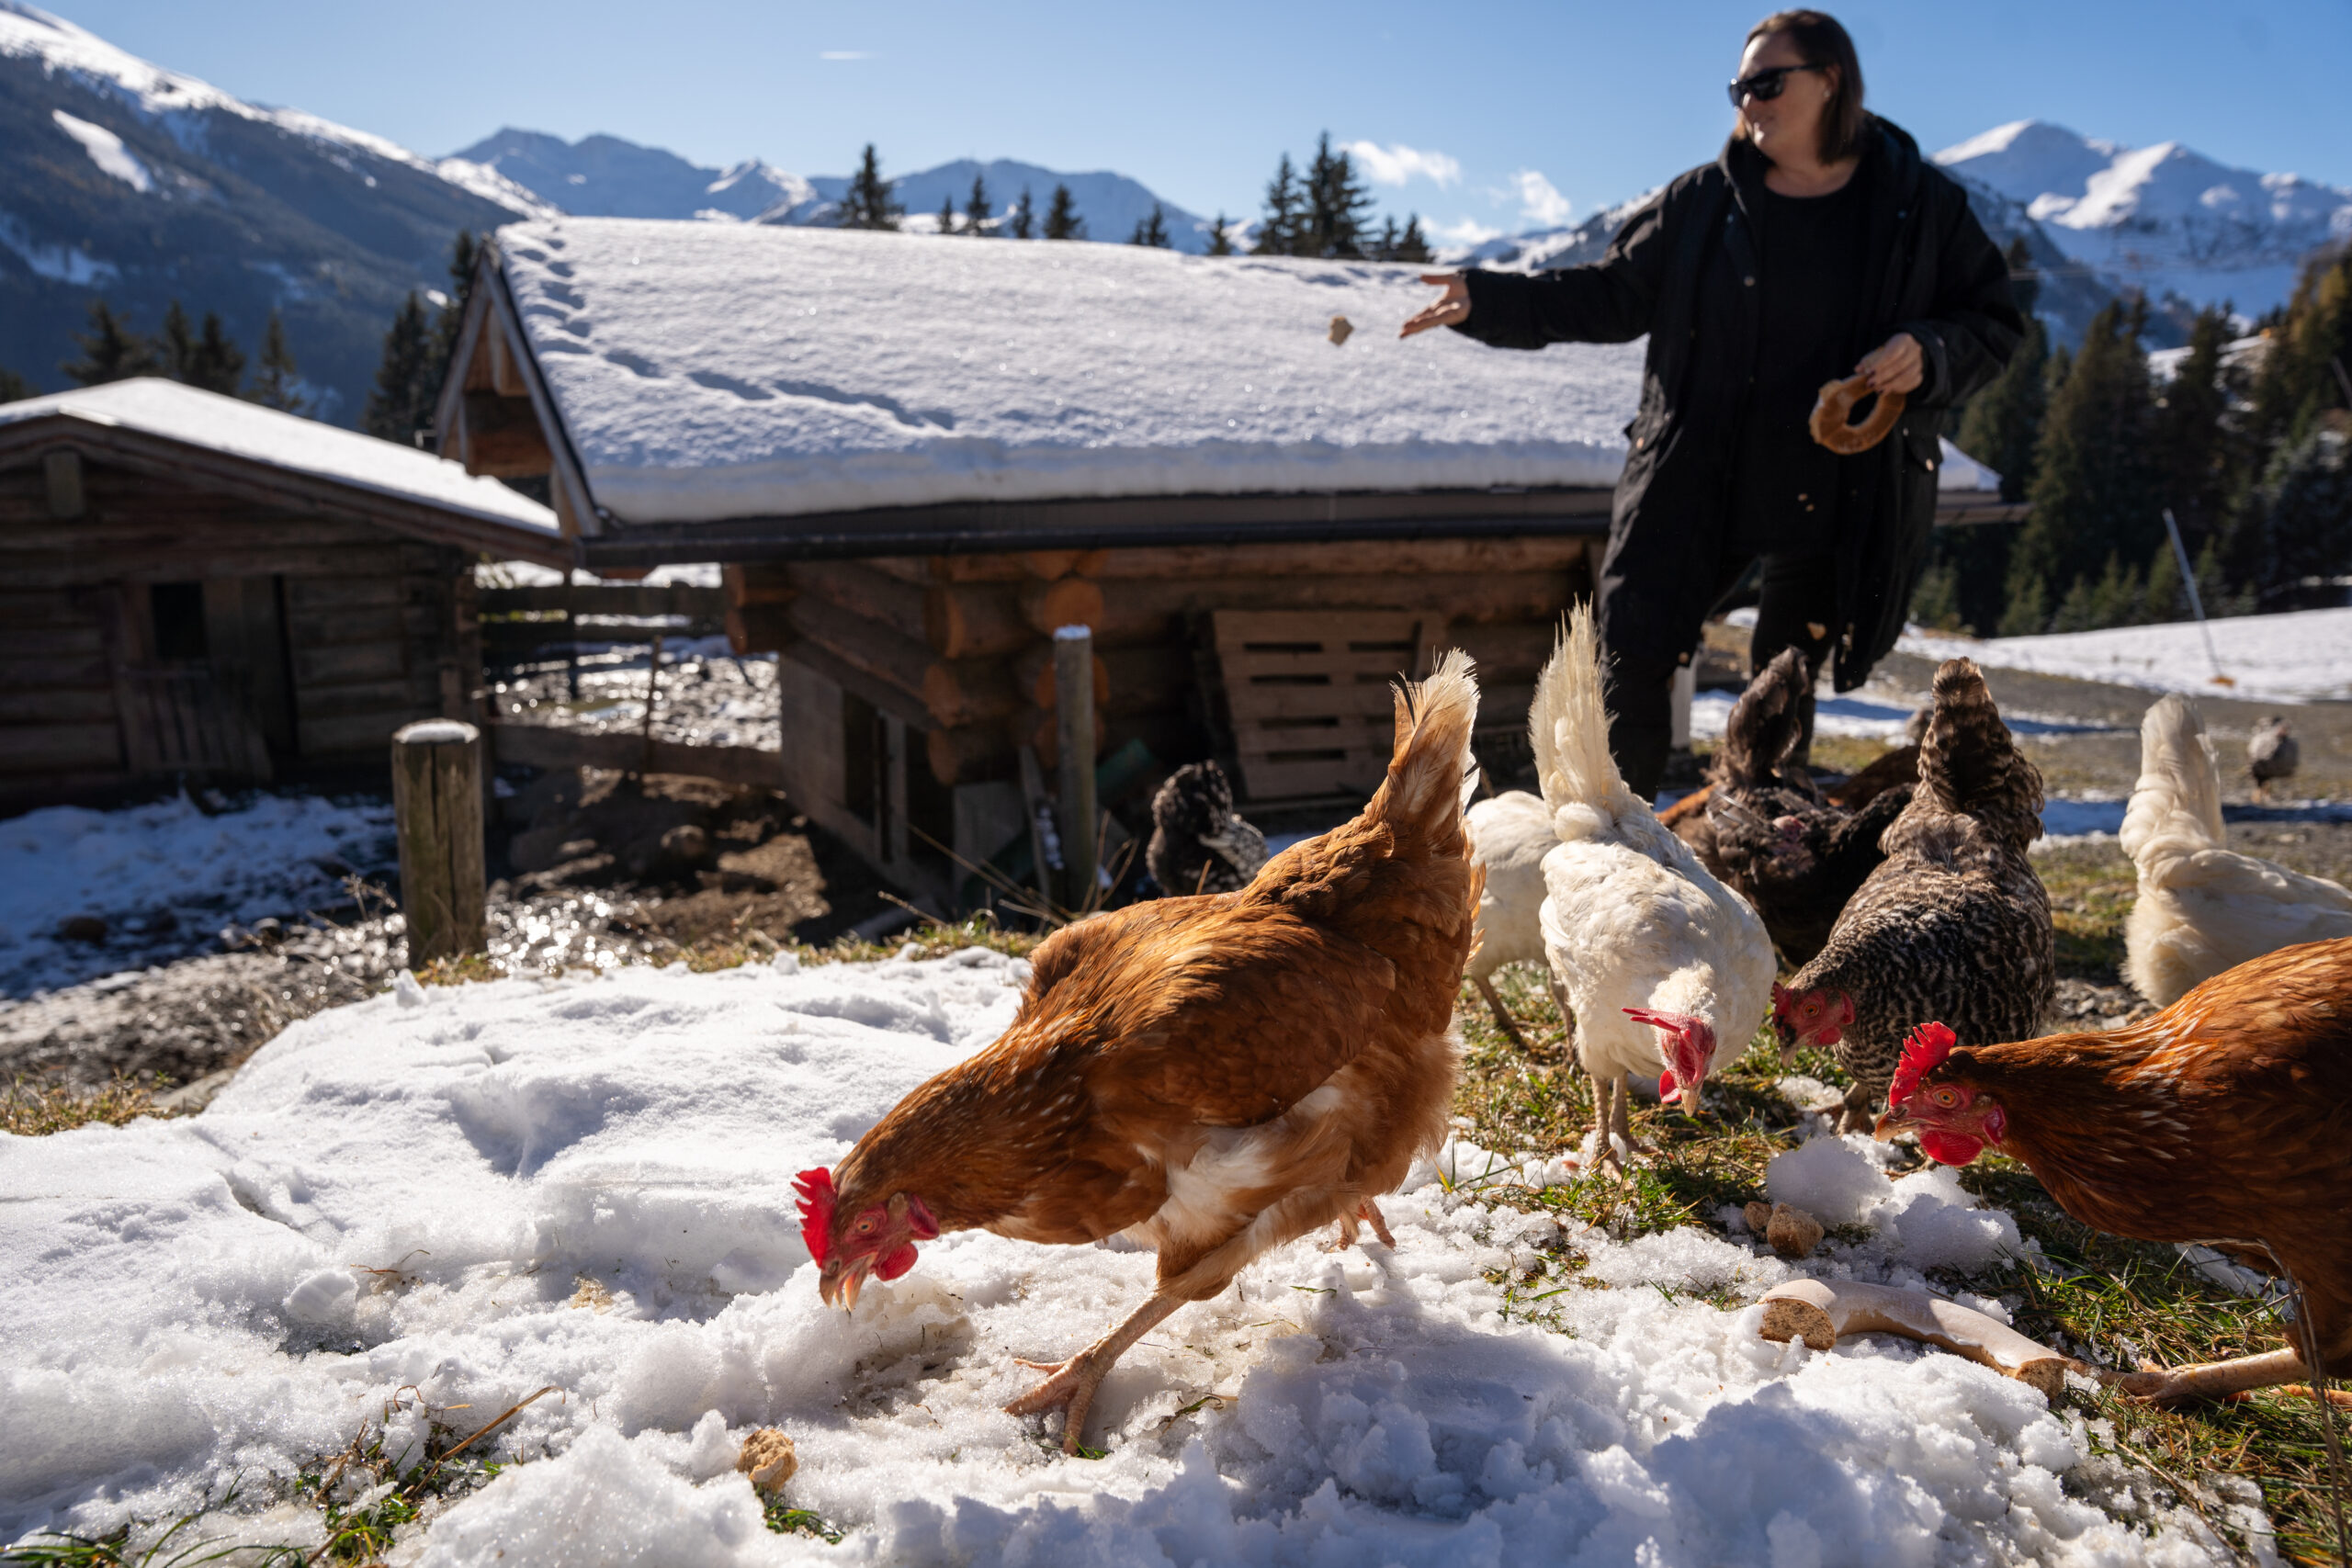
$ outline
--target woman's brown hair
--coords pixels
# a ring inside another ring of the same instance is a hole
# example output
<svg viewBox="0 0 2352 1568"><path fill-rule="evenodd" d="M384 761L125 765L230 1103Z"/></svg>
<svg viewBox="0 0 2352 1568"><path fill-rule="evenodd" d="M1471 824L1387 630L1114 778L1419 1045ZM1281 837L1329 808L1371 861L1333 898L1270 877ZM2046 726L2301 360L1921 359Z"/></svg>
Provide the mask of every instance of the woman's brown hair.
<svg viewBox="0 0 2352 1568"><path fill-rule="evenodd" d="M1819 158L1826 164L1835 164L1859 152L1868 117L1864 111L1863 80L1856 49L1847 30L1829 14L1814 9L1792 9L1770 15L1751 28L1745 42L1775 34L1786 34L1806 64L1835 66L1836 84L1821 121ZM1745 138L1745 119L1736 122L1735 136Z"/></svg>

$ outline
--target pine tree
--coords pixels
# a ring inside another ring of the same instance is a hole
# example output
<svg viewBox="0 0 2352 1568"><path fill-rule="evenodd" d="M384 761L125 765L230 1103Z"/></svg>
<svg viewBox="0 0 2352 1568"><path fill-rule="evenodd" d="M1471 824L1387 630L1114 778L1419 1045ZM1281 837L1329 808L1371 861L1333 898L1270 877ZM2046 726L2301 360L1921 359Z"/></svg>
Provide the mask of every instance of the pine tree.
<svg viewBox="0 0 2352 1568"><path fill-rule="evenodd" d="M1279 255L1299 254L1304 219L1304 198L1298 186L1295 169L1285 151L1279 160L1276 175L1268 186L1265 199L1265 212L1253 250L1255 254Z"/></svg>
<svg viewBox="0 0 2352 1568"><path fill-rule="evenodd" d="M2076 600L2073 586L2080 581L2090 612L2103 603L2089 578L2110 558L2143 561L2163 534L2158 490L2147 450L2153 402L2140 334L2145 317L2144 300L2111 304L2096 316L2047 412L2030 492L2032 513L2012 547L2007 571L2009 605L1999 625L2003 636L2042 630L2027 623L2030 605L2048 604L2057 584L2068 584L2061 615L2071 615Z"/></svg>
<svg viewBox="0 0 2352 1568"><path fill-rule="evenodd" d="M1417 213L1412 212L1388 259L1408 263L1429 264L1433 258L1425 236L1419 224Z"/></svg>
<svg viewBox="0 0 2352 1568"><path fill-rule="evenodd" d="M1227 256L1235 254L1235 248L1228 231L1229 220L1220 209L1213 222L1206 254L1213 256Z"/></svg>
<svg viewBox="0 0 2352 1568"><path fill-rule="evenodd" d="M190 355L187 370L181 378L192 386L227 396L237 397L246 360L244 353L227 335L217 312L207 311L198 339Z"/></svg>
<svg viewBox="0 0 2352 1568"><path fill-rule="evenodd" d="M882 178L874 143L865 144L859 166L841 201L841 228L896 231L902 209L893 197L894 183Z"/></svg>
<svg viewBox="0 0 2352 1568"><path fill-rule="evenodd" d="M2272 344L2254 388L2253 433L2267 457L2308 436L2323 410L2346 408L2352 397L2342 378L2352 377L2352 244L2315 256L2301 275L2282 319L2271 330Z"/></svg>
<svg viewBox="0 0 2352 1568"><path fill-rule="evenodd" d="M976 173L965 209L966 232L974 236L985 236L991 232L989 224L992 215L983 176Z"/></svg>
<svg viewBox="0 0 2352 1568"><path fill-rule="evenodd" d="M0 367L0 403L21 400L37 395L37 389L25 378L5 367Z"/></svg>
<svg viewBox="0 0 2352 1568"><path fill-rule="evenodd" d="M102 299L92 299L89 308L89 328L75 338L82 350L82 357L61 364L62 372L80 386L94 386L145 375L161 374L162 368L154 344L129 330Z"/></svg>
<svg viewBox="0 0 2352 1568"><path fill-rule="evenodd" d="M1372 259L1385 261L1395 260L1395 252L1400 242L1400 236L1392 214L1384 217L1381 233L1369 249Z"/></svg>
<svg viewBox="0 0 2352 1568"><path fill-rule="evenodd" d="M2157 391L2151 424L2151 463L2163 502L2173 509L2188 548L2196 552L2222 531L2233 457L2228 418L2230 399L2222 382L2222 352L2233 334L2228 308L2215 307L2199 311L2192 326L2188 348L2169 381Z"/></svg>
<svg viewBox="0 0 2352 1568"><path fill-rule="evenodd" d="M2331 583L2352 560L2352 423L2338 416L2320 422L2309 435L2279 451L2253 499L2252 513L2259 549L2255 557L2256 573L2247 584L2263 612L2306 607L2307 582Z"/></svg>
<svg viewBox="0 0 2352 1568"><path fill-rule="evenodd" d="M435 326L431 378L436 392L454 354L473 285L480 248L469 231L459 230L455 238L448 271L450 284L447 303L442 308Z"/></svg>
<svg viewBox="0 0 2352 1568"><path fill-rule="evenodd" d="M2024 500L2031 485L2033 456L2046 406L2044 379L2049 354L2048 337L2034 311L2039 288L2031 274L2031 256L2022 238L2013 242L2007 253L2014 298L2028 324L2026 336L1996 378L1968 400L1962 413L1955 443L1961 450L2001 475L2003 500L2011 503Z"/></svg>
<svg viewBox="0 0 2352 1568"><path fill-rule="evenodd" d="M1171 243L1161 206L1155 202L1148 220L1138 220L1129 243L1135 245L1157 248L1169 248Z"/></svg>
<svg viewBox="0 0 2352 1568"><path fill-rule="evenodd" d="M1035 225L1034 203L1031 190L1024 186L1007 224L1012 238L1026 241L1032 237Z"/></svg>
<svg viewBox="0 0 2352 1568"><path fill-rule="evenodd" d="M1321 134L1306 179L1307 228L1306 247L1298 253L1326 258L1355 258L1362 257L1365 216L1373 203L1369 192L1354 175L1351 159L1345 152L1332 152L1328 131Z"/></svg>
<svg viewBox="0 0 2352 1568"><path fill-rule="evenodd" d="M1085 239L1085 223L1076 211L1068 186L1057 184L1044 224L1043 236L1046 241Z"/></svg>
<svg viewBox="0 0 2352 1568"><path fill-rule="evenodd" d="M268 317L257 371L244 396L260 405L300 415L310 412L308 401L298 389L300 383L299 368L288 344L281 318L275 310Z"/></svg>
<svg viewBox="0 0 2352 1568"><path fill-rule="evenodd" d="M952 235L956 232L956 211L952 197L943 194L942 205L937 219L937 232L942 235Z"/></svg>
<svg viewBox="0 0 2352 1568"><path fill-rule="evenodd" d="M157 341L164 373L175 380L187 381L197 355L195 333L180 301L175 298L169 301Z"/></svg>
<svg viewBox="0 0 2352 1568"><path fill-rule="evenodd" d="M406 446L413 446L416 432L430 420L431 400L438 386L426 389L431 365L430 332L420 296L410 293L385 335L383 355L363 414L362 428L368 434Z"/></svg>

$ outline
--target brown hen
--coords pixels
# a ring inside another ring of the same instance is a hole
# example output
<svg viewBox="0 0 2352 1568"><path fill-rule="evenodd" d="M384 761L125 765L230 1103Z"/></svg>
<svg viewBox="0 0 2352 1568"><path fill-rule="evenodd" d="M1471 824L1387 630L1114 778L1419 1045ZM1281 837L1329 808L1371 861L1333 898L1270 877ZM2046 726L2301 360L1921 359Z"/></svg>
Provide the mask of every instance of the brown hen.
<svg viewBox="0 0 2352 1568"><path fill-rule="evenodd" d="M1076 1246L1124 1233L1159 1252L1158 1285L1146 1303L1007 1409L1023 1415L1064 1408L1063 1448L1075 1452L1094 1391L1120 1354L1182 1303L1216 1297L1254 1257L1334 1221L1345 1244L1363 1224L1390 1239L1374 1198L1398 1187L1415 1159L1444 1138L1460 1052L1450 1021L1472 940L1479 886L1462 823L1477 694L1466 656L1450 653L1430 681L1397 694L1396 746L1385 781L1357 819L1276 855L1238 892L1146 902L1067 928L1037 949L1030 985L1014 1021L996 1043L913 1090L832 1170L801 1175L803 1228L827 1300L853 1304L865 1277L895 1278L914 1264L914 1243L946 1231L978 1227L1021 1240Z"/></svg>
<svg viewBox="0 0 2352 1568"><path fill-rule="evenodd" d="M1989 1146L2025 1163L2069 1215L2100 1230L2150 1241L2205 1244L2298 1285L2324 1376L2352 1375L2352 938L2283 948L2208 979L2154 1017L2127 1029L1954 1049L1951 1032L1936 1023L1914 1032L1876 1131L1881 1141L1911 1130L1932 1158L1963 1166ZM2214 1397L2309 1375L2306 1360L2293 1348L2221 1362L2141 1373L2123 1382L2129 1391L2165 1401Z"/></svg>

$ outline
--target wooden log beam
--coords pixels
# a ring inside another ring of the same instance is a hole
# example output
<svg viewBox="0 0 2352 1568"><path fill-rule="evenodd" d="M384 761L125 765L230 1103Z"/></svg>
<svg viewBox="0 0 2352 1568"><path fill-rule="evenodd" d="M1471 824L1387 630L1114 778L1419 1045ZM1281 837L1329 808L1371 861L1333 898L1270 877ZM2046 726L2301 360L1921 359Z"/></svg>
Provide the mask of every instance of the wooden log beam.
<svg viewBox="0 0 2352 1568"><path fill-rule="evenodd" d="M1385 539L1304 543L1180 546L1111 549L1101 553L1101 565L1087 575L1108 581L1204 577L1333 575L1553 571L1584 569L1589 541L1577 536Z"/></svg>
<svg viewBox="0 0 2352 1568"><path fill-rule="evenodd" d="M922 591L855 560L798 562L789 568L794 590L886 626L911 642L932 641L926 630L926 594Z"/></svg>
<svg viewBox="0 0 2352 1568"><path fill-rule="evenodd" d="M786 604L798 593L792 581L789 568L780 563L726 563L722 568L722 588L730 604L741 606Z"/></svg>
<svg viewBox="0 0 2352 1568"><path fill-rule="evenodd" d="M546 726L514 724L492 726L490 733L498 762L552 769L591 767L617 771L685 775L779 790L784 781L779 752L747 747L701 746L623 734L580 731Z"/></svg>
<svg viewBox="0 0 2352 1568"><path fill-rule="evenodd" d="M391 750L402 913L405 919L409 963L413 969L437 959L482 951L486 945L486 893L481 731L470 724L444 719L410 724L394 733Z"/></svg>
<svg viewBox="0 0 2352 1568"><path fill-rule="evenodd" d="M1023 585L1016 592L1023 615L1031 627L1041 636L1052 637L1062 627L1080 625L1091 628L1101 625L1104 613L1104 596L1100 584L1091 579L1067 576L1052 581L1033 581Z"/></svg>
<svg viewBox="0 0 2352 1568"><path fill-rule="evenodd" d="M931 725L952 728L1000 721L1019 707L1020 697L1007 668L999 660L949 660L938 659L925 642L905 637L889 626L854 614L810 593L786 607L797 634L822 647L844 662L914 697Z"/></svg>
<svg viewBox="0 0 2352 1568"><path fill-rule="evenodd" d="M989 657L1013 653L1037 642L1040 635L1025 617L1014 585L992 583L933 584L923 592L925 638L936 653L948 658Z"/></svg>

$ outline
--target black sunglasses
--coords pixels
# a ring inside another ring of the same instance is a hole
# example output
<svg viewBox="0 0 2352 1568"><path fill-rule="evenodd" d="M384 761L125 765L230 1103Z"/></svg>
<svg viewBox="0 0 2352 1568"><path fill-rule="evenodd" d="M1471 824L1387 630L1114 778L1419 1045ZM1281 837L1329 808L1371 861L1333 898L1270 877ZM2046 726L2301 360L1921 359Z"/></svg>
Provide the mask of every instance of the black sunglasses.
<svg viewBox="0 0 2352 1568"><path fill-rule="evenodd" d="M1726 88L1733 107L1741 107L1745 98L1752 97L1758 101L1769 101L1778 98L1785 89L1787 78L1792 72L1824 70L1827 67L1820 62L1764 69L1747 77L1732 81Z"/></svg>

